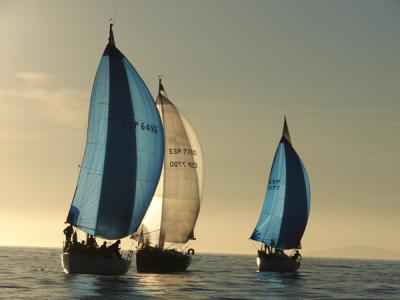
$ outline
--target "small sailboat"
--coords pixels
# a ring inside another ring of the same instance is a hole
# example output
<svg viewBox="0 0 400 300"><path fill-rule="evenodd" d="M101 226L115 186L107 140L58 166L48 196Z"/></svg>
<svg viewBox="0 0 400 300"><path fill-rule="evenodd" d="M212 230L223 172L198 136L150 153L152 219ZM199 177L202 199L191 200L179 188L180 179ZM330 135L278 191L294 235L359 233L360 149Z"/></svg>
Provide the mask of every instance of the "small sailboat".
<svg viewBox="0 0 400 300"><path fill-rule="evenodd" d="M285 116L282 137L277 148L271 169L264 204L257 224L250 239L262 242L261 250L258 251L257 263L259 271L271 271L292 272L298 269L301 263L301 257L299 250L301 247L301 239L306 228L310 207L310 188L308 176L305 168L298 155L292 145ZM290 256L284 253L284 250L289 250L294 249L294 254Z"/></svg>
<svg viewBox="0 0 400 300"><path fill-rule="evenodd" d="M84 156L75 192L66 222L88 234L108 240L116 240L129 236L137 230L149 206L158 183L162 168L164 155L164 137L161 119L154 101L148 89L138 73L129 61L116 47L111 23L110 23L108 43L101 59L94 82L91 96L86 145ZM68 229L67 244L62 255L63 270L68 273L125 274L130 266L130 260L117 256L104 256L98 251L75 251L74 242L69 241L72 231ZM87 245L80 245L81 249Z"/></svg>
<svg viewBox="0 0 400 300"><path fill-rule="evenodd" d="M169 99L160 79L159 84L159 92L156 103L163 122L165 141L165 156L162 174L154 197L139 230L133 237L139 241L136 256L137 272L169 273L167 272L185 271L191 262L191 257L194 253L193 249L186 250L188 241L194 238L194 228L199 213L203 190L203 160L201 147L198 139L192 127L180 111Z"/></svg>

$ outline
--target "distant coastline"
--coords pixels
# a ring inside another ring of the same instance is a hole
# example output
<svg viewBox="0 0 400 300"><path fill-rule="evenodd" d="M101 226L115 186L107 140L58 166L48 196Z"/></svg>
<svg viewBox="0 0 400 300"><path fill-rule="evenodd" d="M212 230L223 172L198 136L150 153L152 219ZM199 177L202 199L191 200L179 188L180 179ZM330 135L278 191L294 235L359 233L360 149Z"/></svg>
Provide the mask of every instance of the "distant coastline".
<svg viewBox="0 0 400 300"><path fill-rule="evenodd" d="M365 259L388 260L400 260L400 251L389 249L380 248L374 247L350 246L346 247L327 249L317 250L305 252L305 256L314 257L344 258L347 259Z"/></svg>

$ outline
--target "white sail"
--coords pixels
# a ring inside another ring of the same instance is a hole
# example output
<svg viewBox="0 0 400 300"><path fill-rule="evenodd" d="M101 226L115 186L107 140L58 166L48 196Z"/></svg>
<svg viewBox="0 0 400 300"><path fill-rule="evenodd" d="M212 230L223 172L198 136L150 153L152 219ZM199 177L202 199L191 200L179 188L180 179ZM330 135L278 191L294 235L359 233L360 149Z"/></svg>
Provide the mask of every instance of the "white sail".
<svg viewBox="0 0 400 300"><path fill-rule="evenodd" d="M165 141L165 153L163 170L154 197L143 221L141 234L144 239L149 241L153 245L157 245L163 247L165 243L186 243L189 239L193 238L193 232L200 208L200 204L203 194L203 157L200 143L194 130L187 120L179 110L167 97L162 85L160 85L160 92L157 99L157 105L163 122Z"/></svg>

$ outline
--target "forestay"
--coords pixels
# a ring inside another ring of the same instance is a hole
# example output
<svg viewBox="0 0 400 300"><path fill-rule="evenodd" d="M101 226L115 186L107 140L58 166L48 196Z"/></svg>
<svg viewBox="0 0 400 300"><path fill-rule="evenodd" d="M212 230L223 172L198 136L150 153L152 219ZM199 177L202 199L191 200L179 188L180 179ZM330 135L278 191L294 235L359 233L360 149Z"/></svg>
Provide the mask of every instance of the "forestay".
<svg viewBox="0 0 400 300"><path fill-rule="evenodd" d="M109 42L105 49L98 68L94 82L90 103L86 147L78 181L67 221L86 232L107 239L117 239L127 236L137 229L149 205L158 183L163 163L164 149L164 136L161 120L153 99L145 84L135 69L120 51L115 47L111 24Z"/></svg>
<svg viewBox="0 0 400 300"><path fill-rule="evenodd" d="M165 154L163 170L157 190L144 220L141 234L142 238L147 240L156 245L163 247L165 243L186 243L189 239L193 238L193 232L199 212L203 189L203 158L200 143L193 129L187 120L179 110L169 99L160 81L160 88L156 103L161 115L164 128L165 142Z"/></svg>
<svg viewBox="0 0 400 300"><path fill-rule="evenodd" d="M280 249L294 249L302 247L300 243L307 223L310 205L310 187L307 173L298 155L292 146L285 117L283 134L275 154L274 160L272 165L263 207L262 211L255 229L251 237L251 239L263 242L267 245Z"/></svg>

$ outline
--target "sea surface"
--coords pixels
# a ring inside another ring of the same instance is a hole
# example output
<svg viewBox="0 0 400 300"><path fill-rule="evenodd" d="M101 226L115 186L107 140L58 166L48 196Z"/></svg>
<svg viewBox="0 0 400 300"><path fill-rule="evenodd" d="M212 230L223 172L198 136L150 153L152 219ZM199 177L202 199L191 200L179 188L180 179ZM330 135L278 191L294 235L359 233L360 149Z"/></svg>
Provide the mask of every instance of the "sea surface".
<svg viewBox="0 0 400 300"><path fill-rule="evenodd" d="M63 273L60 260L60 249L20 248L0 247L0 299L400 299L400 261L357 260L339 259L303 258L302 266L296 273L288 274L256 272L255 256L245 255L224 255L196 254L188 271L177 274L140 274L136 273L134 260L127 276L69 275Z"/></svg>

